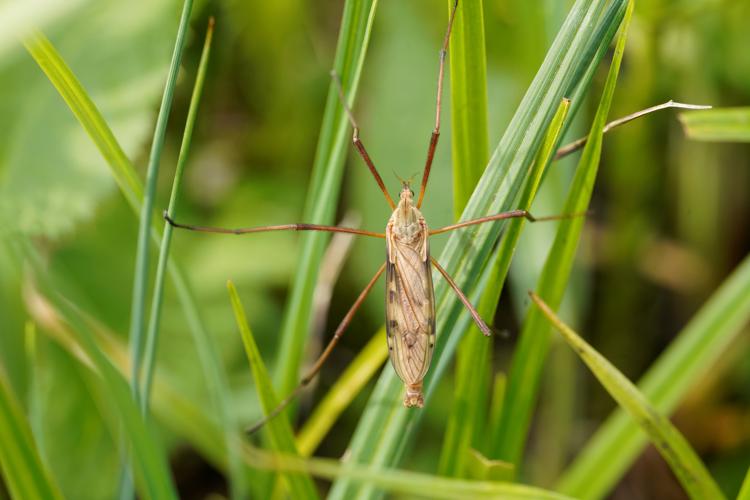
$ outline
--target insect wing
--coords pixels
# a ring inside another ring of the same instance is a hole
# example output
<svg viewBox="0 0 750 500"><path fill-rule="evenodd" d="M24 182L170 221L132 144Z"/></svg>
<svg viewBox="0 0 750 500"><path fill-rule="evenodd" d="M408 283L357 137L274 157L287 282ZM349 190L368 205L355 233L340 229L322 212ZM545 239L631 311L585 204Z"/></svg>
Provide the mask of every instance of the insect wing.
<svg viewBox="0 0 750 500"><path fill-rule="evenodd" d="M386 326L390 359L395 370L404 383L408 385L420 384L429 367L433 350L435 334L435 320L433 288L429 257L423 260L421 251L411 245L402 244L397 241L388 241L388 260L386 268Z"/></svg>

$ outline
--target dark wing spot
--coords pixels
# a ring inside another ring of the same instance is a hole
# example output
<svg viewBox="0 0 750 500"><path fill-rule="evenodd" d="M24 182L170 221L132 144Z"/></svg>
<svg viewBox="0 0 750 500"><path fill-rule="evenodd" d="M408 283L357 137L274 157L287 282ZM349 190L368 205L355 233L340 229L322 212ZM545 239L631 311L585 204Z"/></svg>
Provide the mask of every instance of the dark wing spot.
<svg viewBox="0 0 750 500"><path fill-rule="evenodd" d="M390 327L392 328L396 328L398 327L398 323L397 320L393 319L391 320L390 321Z"/></svg>
<svg viewBox="0 0 750 500"><path fill-rule="evenodd" d="M395 292L392 290L390 290L389 293L389 302L392 303L395 301Z"/></svg>

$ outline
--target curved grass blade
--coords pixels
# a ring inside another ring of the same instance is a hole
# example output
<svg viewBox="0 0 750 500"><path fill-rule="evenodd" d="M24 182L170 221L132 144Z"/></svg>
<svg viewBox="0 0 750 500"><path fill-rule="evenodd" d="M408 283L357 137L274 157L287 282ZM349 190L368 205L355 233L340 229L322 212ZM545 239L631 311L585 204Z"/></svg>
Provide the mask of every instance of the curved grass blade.
<svg viewBox="0 0 750 500"><path fill-rule="evenodd" d="M639 382L638 389L661 414L670 414L691 389L712 367L731 342L744 332L744 327L750 319L750 257L746 257L679 334L676 339L651 367ZM636 424L621 410L616 410L605 422L590 440L558 482L558 489L573 496L588 499L600 498L608 492L645 447L646 441Z"/></svg>
<svg viewBox="0 0 750 500"><path fill-rule="evenodd" d="M63 499L62 494L42 461L33 438L30 427L23 412L21 404L13 393L2 366L0 366L0 440L3 444L0 448L0 468L4 482L12 498L19 499Z"/></svg>
<svg viewBox="0 0 750 500"><path fill-rule="evenodd" d="M101 153L127 202L136 214L140 212L143 187L132 164L123 151L103 117L80 83L55 48L42 34L38 32L25 46L81 124ZM225 372L221 366L218 353L206 330L198 311L197 305L183 273L171 258L166 266L174 284L178 300L184 312L187 323L198 353L202 369L206 377L211 395L227 429L235 427L233 420L229 420L231 413L231 397ZM152 242L158 246L160 238L157 229L152 229L151 234ZM226 450L233 449L232 442L226 441Z"/></svg>
<svg viewBox="0 0 750 500"><path fill-rule="evenodd" d="M300 236L301 248L299 263L295 272L281 327L277 366L274 373L275 386L280 394L289 394L298 385L301 362L311 321L313 293L328 235L317 232L310 232ZM332 224L339 195L344 162L349 144L348 123L339 99L337 87L332 80L330 85L312 172L311 183L302 217L303 221L324 224ZM333 68L339 76L350 107L356 95L377 4L377 0L347 0L345 4Z"/></svg>
<svg viewBox="0 0 750 500"><path fill-rule="evenodd" d="M689 139L704 141L727 142L750 142L750 107L742 107L738 108L717 108L709 111L699 112L683 112L679 116L684 131Z"/></svg>
<svg viewBox="0 0 750 500"><path fill-rule="evenodd" d="M588 367L602 385L624 410L635 420L664 458L690 497L694 499L721 499L725 497L696 453L685 438L669 420L656 410L644 395L614 366L557 317L552 309L535 292L530 292L531 298L548 321L559 331L564 339Z"/></svg>
<svg viewBox="0 0 750 500"><path fill-rule="evenodd" d="M261 404L266 415L277 407L279 401L275 394L273 386L249 327L243 307L232 282L228 281L227 286L238 327L240 331L248 360ZM273 448L280 452L298 455L297 449L289 422L283 413L267 422L266 426ZM291 496L296 499L317 498L315 487L311 479L308 475L300 473L285 474Z"/></svg>
<svg viewBox="0 0 750 500"><path fill-rule="evenodd" d="M609 43L613 27L619 25L623 0L578 0L573 6L547 56L489 163L461 218L466 219L511 209L530 165L540 146L544 134L562 98L586 86L590 68L605 54L599 47ZM348 463L366 463L376 467L390 466L398 462L412 443L423 412L408 411L402 407L400 393L402 385L391 369L385 369L381 376L355 432L344 459ZM501 229L498 225L485 224L472 231L472 245L465 245L466 236L456 233L451 236L439 260L461 287L473 297L482 290L481 274ZM425 380L427 408L437 383L448 368L454 351L470 320L444 284L437 280L435 290L438 329L443 333L438 334L431 370ZM372 487L360 487L347 480L338 480L329 494L332 499L379 497Z"/></svg>
<svg viewBox="0 0 750 500"><path fill-rule="evenodd" d="M537 309L530 309L527 313L517 349L514 354L509 373L504 411L499 426L500 431L497 456L519 466L530 423L532 411L535 404L545 357L549 347L550 337L549 326ZM602 96L566 202L562 213L580 213L587 211L599 164L604 127L611 103L624 50L627 32L634 5L631 0L627 8ZM584 221L582 217L562 220L559 224L554 242L550 250L537 286L540 295L556 309L561 303L572 267Z"/></svg>

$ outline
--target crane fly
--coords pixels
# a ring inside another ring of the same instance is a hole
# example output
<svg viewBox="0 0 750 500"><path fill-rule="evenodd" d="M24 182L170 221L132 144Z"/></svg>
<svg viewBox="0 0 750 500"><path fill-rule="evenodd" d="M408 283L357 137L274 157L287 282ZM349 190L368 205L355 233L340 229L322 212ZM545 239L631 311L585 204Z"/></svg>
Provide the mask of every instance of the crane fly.
<svg viewBox="0 0 750 500"><path fill-rule="evenodd" d="M355 301L336 329L331 339L312 367L292 392L269 415L247 430L253 432L279 413L303 390L318 373L350 323L353 317L382 274L386 273L386 329L390 360L394 369L405 385L405 395L403 403L406 407L420 407L424 406L423 381L430 365L435 339L435 306L431 267L435 267L471 314L474 321L485 336L491 335L491 330L451 277L429 253L429 236L488 222L522 217L532 221L558 219L565 216L535 218L525 210L509 211L430 230L420 210L423 201L440 132L441 101L445 63L450 36L458 5L456 0L450 13L448 24L440 52L435 119L435 125L430 138L418 196L416 200L409 181L402 180L398 204L393 200L372 160L359 136L359 127L346 101L341 83L336 73L332 71L332 77L338 90L341 103L353 130L352 142L368 168L393 211L383 234L354 228L303 223L233 229L182 224L171 219L165 212L164 217L174 227L196 231L237 235L273 231L320 231L344 233L386 239L386 259Z"/></svg>

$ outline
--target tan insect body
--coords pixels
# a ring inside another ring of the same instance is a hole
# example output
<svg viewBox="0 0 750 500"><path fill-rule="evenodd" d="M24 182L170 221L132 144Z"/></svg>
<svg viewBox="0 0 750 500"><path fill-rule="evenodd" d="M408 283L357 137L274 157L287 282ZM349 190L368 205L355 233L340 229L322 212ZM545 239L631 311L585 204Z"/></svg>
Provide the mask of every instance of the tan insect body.
<svg viewBox="0 0 750 500"><path fill-rule="evenodd" d="M404 405L408 407L422 407L424 403L422 391L422 381L429 367L433 351L435 335L435 309L428 240L429 232L423 216L413 204L413 195L407 182L403 184L399 202L386 227L386 329L390 360L396 372L406 386Z"/></svg>

